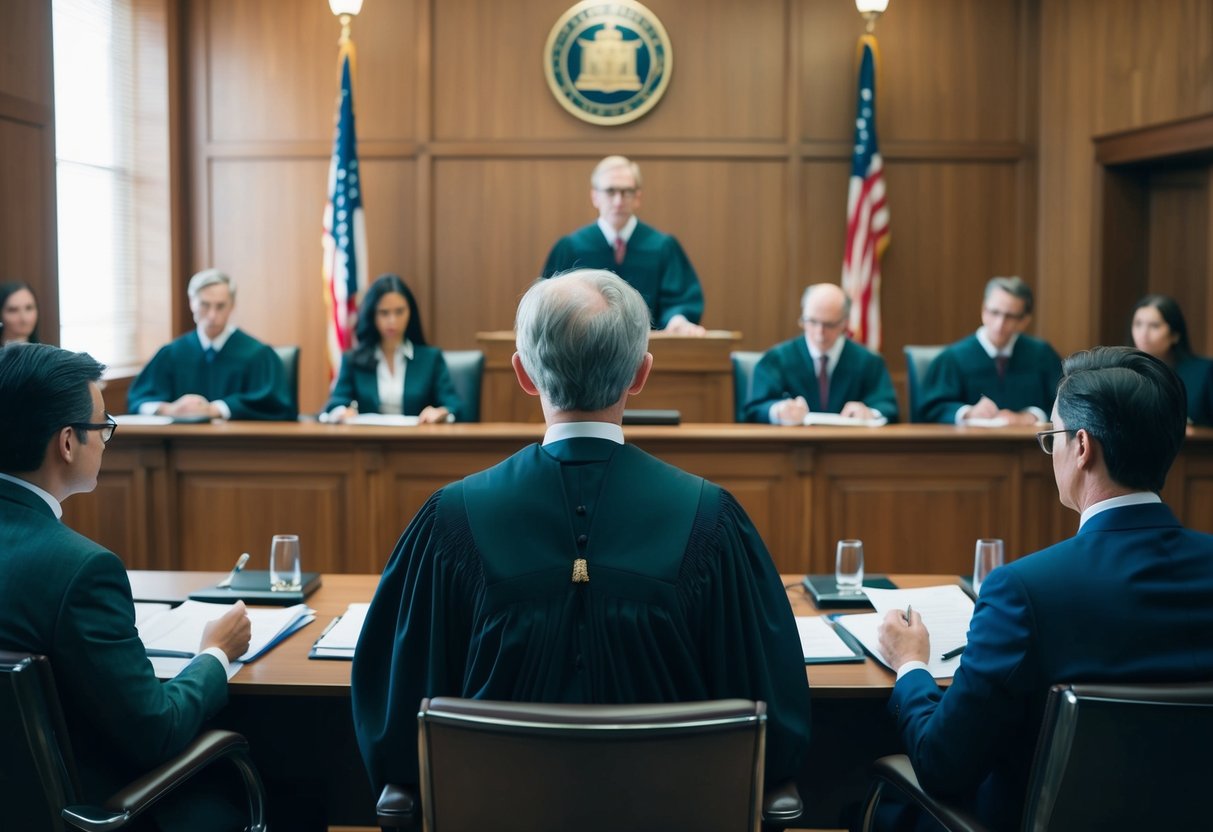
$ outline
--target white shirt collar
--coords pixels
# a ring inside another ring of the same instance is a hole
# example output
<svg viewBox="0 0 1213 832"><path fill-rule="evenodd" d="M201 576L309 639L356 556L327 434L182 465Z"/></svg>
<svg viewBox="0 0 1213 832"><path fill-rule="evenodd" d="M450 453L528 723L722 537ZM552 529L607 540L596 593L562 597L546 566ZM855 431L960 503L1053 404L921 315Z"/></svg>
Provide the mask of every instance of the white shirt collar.
<svg viewBox="0 0 1213 832"><path fill-rule="evenodd" d="M1018 333L1012 335L1007 344L1001 351L996 348L989 339L985 331L984 325L976 331L976 336L983 349L991 359L1001 356L1011 357L1019 335Z"/></svg>
<svg viewBox="0 0 1213 832"><path fill-rule="evenodd" d="M823 354L827 356L827 371L832 374L837 365L845 345L846 337L841 335L826 353ZM816 373L818 360L822 353L816 350L806 334L805 339L813 365L813 372Z"/></svg>
<svg viewBox="0 0 1213 832"><path fill-rule="evenodd" d="M235 326L229 323L221 333L213 340L208 338L204 331L204 327L200 325L197 328L197 332L203 351L212 346L216 352L221 351L225 345L227 341L236 330Z"/></svg>
<svg viewBox="0 0 1213 832"><path fill-rule="evenodd" d="M396 348L395 355L397 358L402 357L411 360L414 356L414 348L411 340L406 339ZM376 347L375 356L377 360L382 361L385 357L382 347Z"/></svg>
<svg viewBox="0 0 1213 832"><path fill-rule="evenodd" d="M1159 495L1153 492L1135 492L1111 498L1092 504L1083 511L1080 518L1080 529L1089 520L1096 515L1108 510L1121 507L1136 505L1162 503Z"/></svg>
<svg viewBox="0 0 1213 832"><path fill-rule="evenodd" d="M638 223L637 217L633 214L622 229L617 232L610 224L600 218L597 221L598 226L601 230L610 246L614 247L616 237L622 237L625 243L629 241Z"/></svg>
<svg viewBox="0 0 1213 832"><path fill-rule="evenodd" d="M546 445L573 438L588 438L603 439L615 442L619 444L624 444L624 438L621 425L613 423L585 421L580 422L554 423L547 428L542 445Z"/></svg>
<svg viewBox="0 0 1213 832"><path fill-rule="evenodd" d="M53 512L56 518L61 520L62 516L62 508L60 503L53 495L36 485L30 482L8 474L0 473L0 479L19 485L31 491L44 500Z"/></svg>

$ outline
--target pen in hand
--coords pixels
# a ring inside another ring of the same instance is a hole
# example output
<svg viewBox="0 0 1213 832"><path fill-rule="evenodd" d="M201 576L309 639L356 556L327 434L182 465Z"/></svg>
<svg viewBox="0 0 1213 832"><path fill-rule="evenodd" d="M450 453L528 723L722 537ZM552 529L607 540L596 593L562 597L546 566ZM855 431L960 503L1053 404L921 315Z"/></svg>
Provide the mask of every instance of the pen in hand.
<svg viewBox="0 0 1213 832"><path fill-rule="evenodd" d="M911 621L912 605L908 605L903 615L903 619L906 624L909 625Z"/></svg>
<svg viewBox="0 0 1213 832"><path fill-rule="evenodd" d="M942 654L941 660L948 660L959 656L965 651L965 646L963 644Z"/></svg>

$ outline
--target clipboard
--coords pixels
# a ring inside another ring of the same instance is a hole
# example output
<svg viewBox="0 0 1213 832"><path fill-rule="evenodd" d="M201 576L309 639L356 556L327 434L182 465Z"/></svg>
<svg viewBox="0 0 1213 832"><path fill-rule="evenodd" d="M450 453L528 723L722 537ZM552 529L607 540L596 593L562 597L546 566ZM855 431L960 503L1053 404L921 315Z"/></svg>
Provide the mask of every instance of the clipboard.
<svg viewBox="0 0 1213 832"><path fill-rule="evenodd" d="M802 583L818 609L873 609L865 594L842 594L838 592L836 581L834 575L806 575ZM863 582L863 586L872 588L895 589L896 585L884 575L868 575Z"/></svg>
<svg viewBox="0 0 1213 832"><path fill-rule="evenodd" d="M828 621L830 627L839 638L845 647L851 651L851 655L837 656L804 656L805 665L844 664L863 663L866 659L865 652L860 642L849 632L845 628L838 625L834 615L827 615L823 620Z"/></svg>

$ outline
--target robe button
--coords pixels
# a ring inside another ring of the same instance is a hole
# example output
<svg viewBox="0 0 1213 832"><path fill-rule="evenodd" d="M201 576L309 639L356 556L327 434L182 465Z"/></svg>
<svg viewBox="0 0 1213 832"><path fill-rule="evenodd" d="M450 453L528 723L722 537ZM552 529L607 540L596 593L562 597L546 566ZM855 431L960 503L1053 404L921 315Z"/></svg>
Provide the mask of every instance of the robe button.
<svg viewBox="0 0 1213 832"><path fill-rule="evenodd" d="M588 536L585 534L580 534L577 539L577 543L580 545L585 545L588 541Z"/></svg>
<svg viewBox="0 0 1213 832"><path fill-rule="evenodd" d="M578 505L575 510L578 515L585 515L587 512L587 508L583 505Z"/></svg>

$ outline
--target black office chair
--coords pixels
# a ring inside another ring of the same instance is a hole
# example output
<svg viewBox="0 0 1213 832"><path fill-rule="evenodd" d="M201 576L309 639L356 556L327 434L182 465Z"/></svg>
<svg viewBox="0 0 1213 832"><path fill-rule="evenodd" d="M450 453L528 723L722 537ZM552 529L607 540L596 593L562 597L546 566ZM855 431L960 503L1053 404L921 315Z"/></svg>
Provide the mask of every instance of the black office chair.
<svg viewBox="0 0 1213 832"><path fill-rule="evenodd" d="M80 789L76 766L49 661L45 656L0 650L0 757L4 774L0 778L0 817L4 828L32 832L78 829L94 832L127 828L156 802L208 766L224 759L237 767L247 791L251 832L265 831L265 797L260 777L248 753L248 744L242 736L228 731L204 731L181 753L109 797L102 807L79 805Z"/></svg>
<svg viewBox="0 0 1213 832"><path fill-rule="evenodd" d="M922 388L930 363L945 349L947 345L904 345L903 352L906 360L907 372L907 388L908 408L911 422L921 422L925 421L921 411L922 403Z"/></svg>
<svg viewBox="0 0 1213 832"><path fill-rule="evenodd" d="M751 395L754 369L764 353L756 351L732 351L730 355L733 371L735 414L735 422L739 423L746 422L744 408Z"/></svg>
<svg viewBox="0 0 1213 832"><path fill-rule="evenodd" d="M1213 683L1184 684L1056 685L1050 691L1034 760L1021 829L1026 830L1127 830L1208 828L1209 814L1205 790L1209 783L1209 756L1213 743ZM872 767L874 780L864 810L864 830L871 829L877 805L884 793L892 788L913 801L948 830L979 832L987 828L968 812L925 794L904 754L879 759Z"/></svg>
<svg viewBox="0 0 1213 832"><path fill-rule="evenodd" d="M461 421L468 422L479 422L482 381L485 359L484 353L479 350L443 350L443 356L456 391L465 406Z"/></svg>
<svg viewBox="0 0 1213 832"><path fill-rule="evenodd" d="M289 346L278 346L273 348L283 364L287 386L291 396L292 408L297 413L299 409L299 365L300 347L295 345Z"/></svg>
<svg viewBox="0 0 1213 832"><path fill-rule="evenodd" d="M423 700L420 721L421 808L427 832L475 829L511 830L574 829L581 831L694 829L698 832L758 830L761 817L782 826L799 819L804 809L793 783L762 796L766 703L734 700L654 705L569 705L495 702L453 698ZM388 785L379 802L379 822L384 829L410 828L419 813L414 793Z"/></svg>

